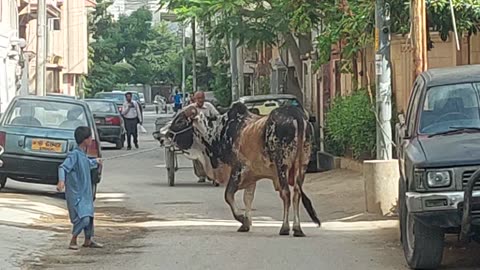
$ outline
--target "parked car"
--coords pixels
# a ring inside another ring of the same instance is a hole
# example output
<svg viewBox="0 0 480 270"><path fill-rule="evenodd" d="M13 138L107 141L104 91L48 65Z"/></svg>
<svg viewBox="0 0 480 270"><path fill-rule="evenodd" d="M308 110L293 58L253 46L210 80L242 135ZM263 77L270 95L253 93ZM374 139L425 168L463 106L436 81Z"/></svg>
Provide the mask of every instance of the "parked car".
<svg viewBox="0 0 480 270"><path fill-rule="evenodd" d="M286 105L290 105L298 107L302 109L308 117L311 124L310 126L312 130L313 137L312 140L313 144L310 163L309 162L308 171L311 172L318 171L320 168L319 159L318 161L317 153L320 149L318 140L319 136L318 132L316 132L317 128L314 128L316 121L315 117L310 116L309 112L304 109L298 99L294 95L284 94L273 94L269 95L245 96L239 98L239 102L243 103L246 105L250 112L260 115L267 115L271 113L274 109Z"/></svg>
<svg viewBox="0 0 480 270"><path fill-rule="evenodd" d="M59 97L71 99L77 99L77 97L75 96L68 95L57 93L47 93L46 96L53 97Z"/></svg>
<svg viewBox="0 0 480 270"><path fill-rule="evenodd" d="M31 96L27 97L16 97L10 104L0 122L0 188L4 187L8 178L18 181L42 184L56 185L58 180L58 167L64 160L68 152L75 147L74 130L79 126L89 126L92 130L93 141L87 152L88 156L92 158L98 158L102 157L99 141L99 137L92 114L87 104L81 101L56 97L42 97ZM92 170L93 193L96 194L96 188L102 177L102 167Z"/></svg>
<svg viewBox="0 0 480 270"><path fill-rule="evenodd" d="M113 91L111 92L100 92L95 94L94 97L96 99L102 99L113 100L116 104L119 111L122 112L124 101L125 103L125 94L128 92L118 91ZM140 104L140 98L138 94L132 93L132 99ZM140 110L142 110L142 115L143 113L143 108L144 107L140 106Z"/></svg>
<svg viewBox="0 0 480 270"><path fill-rule="evenodd" d="M145 98L143 93L138 93L139 97L140 104L141 104L144 109L146 107L146 103Z"/></svg>
<svg viewBox="0 0 480 270"><path fill-rule="evenodd" d="M125 129L124 120L114 101L107 100L103 99L86 99L85 101L89 106L95 120L96 125L99 135L100 141L103 141L115 144L117 149L121 149L124 147L125 139Z"/></svg>
<svg viewBox="0 0 480 270"><path fill-rule="evenodd" d="M396 126L396 142L400 173L398 197L401 240L406 260L409 266L414 269L437 269L442 260L445 233L457 234L471 224L473 229L467 234L477 240L480 232L480 185L474 185L473 201L468 206L472 211L465 214L470 216L470 222L462 224L462 216L467 203L465 195L465 189L473 175L480 167L480 65L472 65L429 70L418 76L413 86L406 115L399 114L399 122Z"/></svg>

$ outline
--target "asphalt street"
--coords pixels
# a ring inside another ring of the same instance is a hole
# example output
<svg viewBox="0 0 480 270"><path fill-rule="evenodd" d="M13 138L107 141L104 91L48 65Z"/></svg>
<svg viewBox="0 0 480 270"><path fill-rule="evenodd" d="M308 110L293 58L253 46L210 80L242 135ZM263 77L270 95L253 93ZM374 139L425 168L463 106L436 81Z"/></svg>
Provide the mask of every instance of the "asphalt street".
<svg viewBox="0 0 480 270"><path fill-rule="evenodd" d="M250 233L237 233L238 223L234 221L223 197L223 186L215 187L209 183L199 184L194 176L191 162L179 156L180 169L177 173L176 187L167 186L164 151L153 138L151 134L156 116L153 112L146 112L145 125L149 132L141 135L139 150L114 150L108 145L104 145L105 170L104 178L99 186L96 204L96 238L107 246L101 250L82 249L76 252L67 249L70 226L66 215L64 202L52 187L8 182L7 189L0 194L0 225L0 250L0 257L5 257L4 261L0 260L0 269L208 269L366 269L407 269L398 240L398 232L395 219L375 220L359 217L336 218L322 193L313 191L313 184L305 186L306 192L312 192L312 198L323 223L322 229L315 227L304 211L302 215L303 227L307 237L278 236L282 214L282 203L269 181L261 182L256 193L253 212L254 224ZM446 269L475 269L479 261L464 258L461 264L468 268L453 268L458 264L457 255L446 255ZM1 213L9 213L10 220L1 218ZM237 203L242 207L242 199L238 196ZM344 198L348 202L357 198ZM453 254L464 252L460 249Z"/></svg>

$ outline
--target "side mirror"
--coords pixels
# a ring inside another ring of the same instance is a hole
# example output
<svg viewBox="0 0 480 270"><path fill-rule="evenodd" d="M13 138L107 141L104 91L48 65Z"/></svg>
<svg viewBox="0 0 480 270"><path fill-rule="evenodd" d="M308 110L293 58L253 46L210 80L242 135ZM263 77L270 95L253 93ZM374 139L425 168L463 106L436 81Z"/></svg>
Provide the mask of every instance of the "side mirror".
<svg viewBox="0 0 480 270"><path fill-rule="evenodd" d="M316 117L314 116L310 116L309 119L310 124L311 123L315 123L316 121Z"/></svg>
<svg viewBox="0 0 480 270"><path fill-rule="evenodd" d="M254 108L250 109L250 112L254 114L259 115L260 113L260 112L257 108Z"/></svg>
<svg viewBox="0 0 480 270"><path fill-rule="evenodd" d="M406 122L405 119L405 115L404 117L403 113L399 113L401 114L398 114L398 119L401 126L404 126Z"/></svg>

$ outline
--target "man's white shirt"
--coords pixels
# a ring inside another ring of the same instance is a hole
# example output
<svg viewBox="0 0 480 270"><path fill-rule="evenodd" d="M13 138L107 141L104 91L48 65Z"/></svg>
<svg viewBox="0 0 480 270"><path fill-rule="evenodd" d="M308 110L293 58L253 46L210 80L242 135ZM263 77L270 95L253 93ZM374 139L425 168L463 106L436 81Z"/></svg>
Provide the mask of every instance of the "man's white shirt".
<svg viewBox="0 0 480 270"><path fill-rule="evenodd" d="M196 108L198 111L202 112L205 116L211 118L209 117L217 116L220 114L212 104L208 102L204 102L203 107L198 107L197 103L193 103L186 107L184 108L186 109L192 107Z"/></svg>

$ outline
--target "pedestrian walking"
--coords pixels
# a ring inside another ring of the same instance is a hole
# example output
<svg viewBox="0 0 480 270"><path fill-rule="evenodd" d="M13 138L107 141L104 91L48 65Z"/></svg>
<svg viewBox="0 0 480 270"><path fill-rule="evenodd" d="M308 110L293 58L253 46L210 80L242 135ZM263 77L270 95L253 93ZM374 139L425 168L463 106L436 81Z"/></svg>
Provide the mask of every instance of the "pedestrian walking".
<svg viewBox="0 0 480 270"><path fill-rule="evenodd" d="M156 114L159 114L159 111L163 110L164 104L163 100L160 94L156 94L158 95L155 95L154 102L155 104Z"/></svg>
<svg viewBox="0 0 480 270"><path fill-rule="evenodd" d="M182 95L177 91L175 91L174 102L174 112L176 113L180 110L182 109Z"/></svg>
<svg viewBox="0 0 480 270"><path fill-rule="evenodd" d="M137 101L132 100L132 93L128 92L125 95L126 100L123 106L122 112L125 122L125 127L127 134L127 150L131 150L131 142L132 136L134 144L137 149L139 148L138 139L138 124L143 124L143 117L142 112L139 105Z"/></svg>
<svg viewBox="0 0 480 270"><path fill-rule="evenodd" d="M92 142L92 132L90 128L85 126L77 127L74 134L77 145L68 155L64 162L60 166L58 170L59 180L58 178L57 189L60 192L65 189L65 194L70 221L73 225L72 233L72 237L69 245L69 249L78 250L77 238L83 231L85 235L85 239L83 247L98 248L102 248L102 245L93 241L94 231L94 208L93 193L91 175L91 169L103 164L100 159L89 159L86 154L88 148Z"/></svg>

